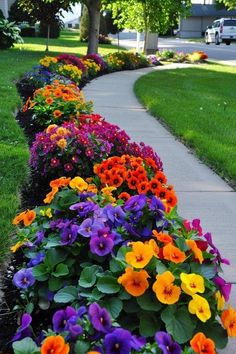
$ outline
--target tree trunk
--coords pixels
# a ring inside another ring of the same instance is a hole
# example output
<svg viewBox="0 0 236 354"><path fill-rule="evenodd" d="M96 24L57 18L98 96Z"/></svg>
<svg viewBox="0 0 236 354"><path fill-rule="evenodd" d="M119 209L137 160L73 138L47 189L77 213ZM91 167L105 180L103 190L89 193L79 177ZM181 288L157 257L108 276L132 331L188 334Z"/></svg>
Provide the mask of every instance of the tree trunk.
<svg viewBox="0 0 236 354"><path fill-rule="evenodd" d="M89 15L89 19L90 23L89 26L89 30L88 45L87 54L96 53L98 52L99 31L100 21L101 0L87 0L85 3L88 9Z"/></svg>

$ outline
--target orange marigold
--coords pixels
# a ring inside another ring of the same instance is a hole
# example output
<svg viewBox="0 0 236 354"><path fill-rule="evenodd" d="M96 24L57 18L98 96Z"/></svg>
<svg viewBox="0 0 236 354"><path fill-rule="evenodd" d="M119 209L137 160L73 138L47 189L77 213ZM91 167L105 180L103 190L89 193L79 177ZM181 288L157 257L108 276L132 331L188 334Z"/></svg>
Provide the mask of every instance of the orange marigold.
<svg viewBox="0 0 236 354"><path fill-rule="evenodd" d="M69 344L66 344L65 341L63 337L59 335L55 336L50 336L45 339L41 347L41 351L40 349L41 354L51 354L49 353L58 354L68 354L70 350Z"/></svg>
<svg viewBox="0 0 236 354"><path fill-rule="evenodd" d="M216 354L214 341L209 338L206 337L204 333L200 332L199 332L194 335L190 342L191 347L194 351L195 353L200 354Z"/></svg>
<svg viewBox="0 0 236 354"><path fill-rule="evenodd" d="M186 257L184 252L183 252L178 248L173 245L174 244L168 243L167 245L163 247L163 256L165 260L169 260L170 261L177 264L178 263L182 263L185 261Z"/></svg>
<svg viewBox="0 0 236 354"><path fill-rule="evenodd" d="M118 199L122 199L125 203L128 199L129 201L130 195L130 194L126 192L123 192L118 195Z"/></svg>
<svg viewBox="0 0 236 354"><path fill-rule="evenodd" d="M123 285L126 291L130 294L136 297L143 295L149 286L148 280L146 280L150 277L148 274L145 270L135 271L131 268L126 268L125 273L118 278L118 283Z"/></svg>
<svg viewBox="0 0 236 354"><path fill-rule="evenodd" d="M53 116L56 118L60 118L62 116L62 112L60 110L56 110L53 112Z"/></svg>
<svg viewBox="0 0 236 354"><path fill-rule="evenodd" d="M53 98L49 97L47 98L46 98L45 102L50 105L51 104L54 102Z"/></svg>
<svg viewBox="0 0 236 354"><path fill-rule="evenodd" d="M154 284L153 285L153 290L155 293L157 298L161 303L166 304L172 304L176 303L179 299L181 293L181 289L177 286L173 284L173 283L175 279L174 275L169 271L167 271L162 274L156 276L156 280Z"/></svg>

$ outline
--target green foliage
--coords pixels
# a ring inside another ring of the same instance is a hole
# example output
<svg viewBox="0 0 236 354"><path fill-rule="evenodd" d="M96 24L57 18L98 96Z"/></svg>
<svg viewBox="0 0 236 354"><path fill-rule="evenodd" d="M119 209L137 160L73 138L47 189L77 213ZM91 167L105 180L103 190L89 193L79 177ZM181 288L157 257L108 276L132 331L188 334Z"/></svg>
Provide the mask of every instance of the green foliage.
<svg viewBox="0 0 236 354"><path fill-rule="evenodd" d="M55 18L55 19L50 22L50 30L49 34L50 38L57 38L60 36L60 32L62 29L64 25L63 23L57 15ZM39 36L42 37L46 38L48 34L48 23L42 20L40 23L39 30Z"/></svg>
<svg viewBox="0 0 236 354"><path fill-rule="evenodd" d="M14 46L14 43L23 43L23 41L19 33L20 33L20 29L17 26L16 27L14 22L9 22L8 20L4 19L0 19L0 49L6 49L11 47Z"/></svg>
<svg viewBox="0 0 236 354"><path fill-rule="evenodd" d="M80 40L82 41L86 41L88 40L89 28L89 17L88 10L86 6L83 6L83 10L82 15L80 21L80 29L79 27L80 33Z"/></svg>
<svg viewBox="0 0 236 354"><path fill-rule="evenodd" d="M14 353L17 354L38 354L40 353L39 349L32 339L30 338L24 338L23 340L15 342L13 344Z"/></svg>
<svg viewBox="0 0 236 354"><path fill-rule="evenodd" d="M236 9L236 0L218 0L218 2L224 4L229 10L234 9Z"/></svg>
<svg viewBox="0 0 236 354"><path fill-rule="evenodd" d="M2 10L0 8L0 19L4 19L5 17Z"/></svg>
<svg viewBox="0 0 236 354"><path fill-rule="evenodd" d="M32 20L27 11L24 11L19 5L19 1L17 0L11 5L8 16L9 14L8 20L10 21L14 21L18 23L21 22L25 22L32 23Z"/></svg>

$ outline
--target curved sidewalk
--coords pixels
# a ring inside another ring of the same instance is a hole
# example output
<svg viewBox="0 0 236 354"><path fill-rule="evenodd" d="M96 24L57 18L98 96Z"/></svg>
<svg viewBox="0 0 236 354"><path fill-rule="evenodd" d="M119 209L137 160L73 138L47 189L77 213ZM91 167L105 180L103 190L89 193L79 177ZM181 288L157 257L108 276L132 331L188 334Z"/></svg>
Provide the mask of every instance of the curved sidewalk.
<svg viewBox="0 0 236 354"><path fill-rule="evenodd" d="M204 233L208 231L212 233L214 242L221 252L223 257L230 259L231 265L224 267L224 278L228 281L234 283L231 294L231 304L236 308L236 193L219 177L193 155L190 150L178 141L154 118L143 108L137 100L133 92L133 86L136 80L141 76L154 70L162 70L187 67L183 63L166 67L147 68L133 71L124 71L100 77L94 80L85 87L84 91L86 98L94 101L94 111L100 114L110 122L118 125L130 135L131 139L138 142L142 141L147 144L151 145L160 156L163 162L165 172L167 176L169 183L174 185L179 200L178 209L181 215L190 220L196 218L200 218ZM232 354L236 353L236 339L224 350L220 352L223 354Z"/></svg>

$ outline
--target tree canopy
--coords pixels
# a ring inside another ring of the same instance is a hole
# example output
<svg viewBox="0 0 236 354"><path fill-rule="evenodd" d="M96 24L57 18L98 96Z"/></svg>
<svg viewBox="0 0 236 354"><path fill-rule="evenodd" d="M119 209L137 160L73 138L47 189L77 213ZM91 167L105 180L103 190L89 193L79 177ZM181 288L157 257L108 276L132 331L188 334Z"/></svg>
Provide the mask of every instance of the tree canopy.
<svg viewBox="0 0 236 354"><path fill-rule="evenodd" d="M226 5L229 10L232 9L236 9L236 0L218 0L219 2L224 4L225 5Z"/></svg>

